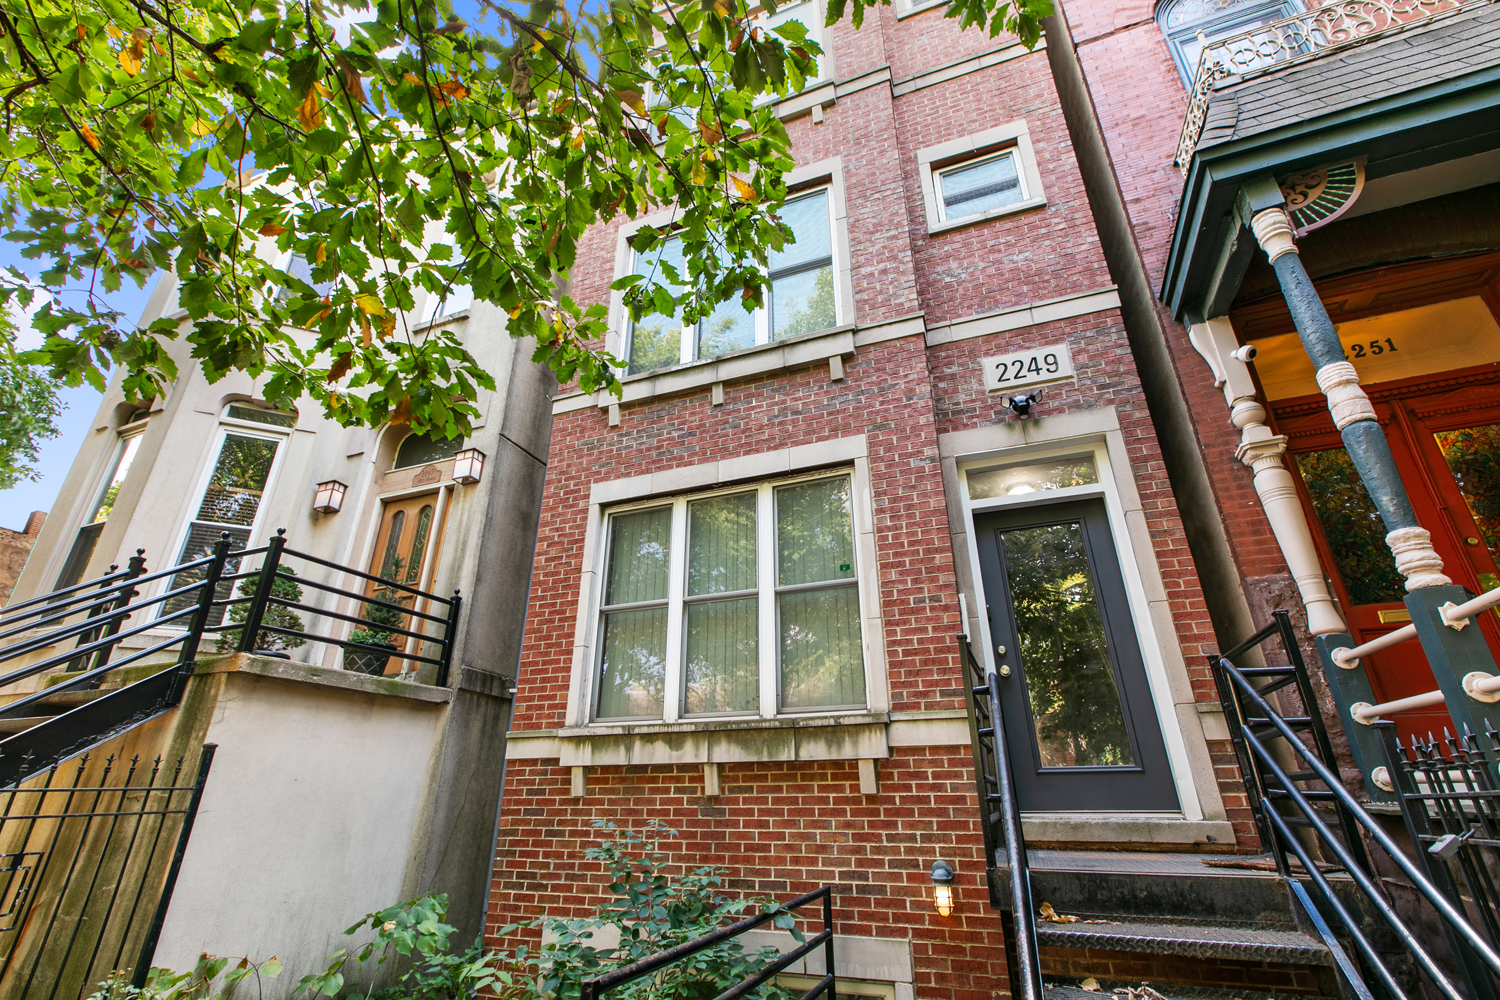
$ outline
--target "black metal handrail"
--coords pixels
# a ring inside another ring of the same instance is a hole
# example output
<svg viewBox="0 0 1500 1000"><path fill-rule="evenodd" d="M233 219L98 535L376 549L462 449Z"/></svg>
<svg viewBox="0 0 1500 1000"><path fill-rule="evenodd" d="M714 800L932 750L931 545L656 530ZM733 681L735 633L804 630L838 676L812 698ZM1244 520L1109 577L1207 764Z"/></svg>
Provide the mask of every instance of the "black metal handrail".
<svg viewBox="0 0 1500 1000"><path fill-rule="evenodd" d="M583 982L580 1000L599 1000L610 990L648 975L676 962L735 937L772 920L782 913L792 911L816 900L822 900L823 930L779 958L776 962L720 993L714 1000L738 1000L819 947L824 949L825 975L798 999L805 1000L826 996L828 1000L836 1000L836 983L834 941L835 929L832 906L832 886L824 886L788 902L768 909L761 913Z"/></svg>
<svg viewBox="0 0 1500 1000"><path fill-rule="evenodd" d="M1004 850L1010 873L1011 898L1015 930L1017 968L1012 970L1011 991L1016 1000L1043 1000L1043 986L1028 861L1006 738L997 676L977 660L965 634L957 635L961 661L969 677L967 705L982 826L987 857L997 866L999 851Z"/></svg>
<svg viewBox="0 0 1500 1000"><path fill-rule="evenodd" d="M1375 946L1363 915L1351 912L1349 897L1338 892L1313 855L1314 851L1335 860L1358 893L1360 904L1372 912L1443 996L1456 1000L1494 1000L1500 955L1469 922L1460 908L1429 880L1379 823L1341 783L1324 738L1315 738L1321 719L1286 612L1277 612L1277 620L1225 655L1209 657L1245 785L1265 847L1273 853L1278 869L1334 957L1336 967L1357 996L1408 997L1388 957ZM1379 848L1401 872L1440 923L1458 960L1466 991L1459 990L1448 973L1393 906L1365 852L1365 840ZM1273 637L1279 637L1291 664L1283 667L1238 667L1230 661ZM1285 717L1266 699L1269 693L1295 682L1302 698L1304 717ZM1267 741L1278 739L1300 760L1297 771L1287 771ZM1314 803L1329 803L1337 810L1339 822L1331 825ZM1294 824L1312 832L1307 840L1294 834ZM1300 862L1301 872L1291 869L1288 852ZM1315 895L1299 884L1300 877L1310 881ZM1311 747L1298 732L1314 734ZM1353 944L1354 957L1345 949L1343 941ZM1285 815L1276 805L1290 807Z"/></svg>
<svg viewBox="0 0 1500 1000"><path fill-rule="evenodd" d="M208 629L216 633L238 632L236 647L239 652L253 652L262 634L266 633L319 642L332 642L346 650L386 656L400 661L437 666L435 686L447 686L463 600L456 589L451 599L353 569L286 547L284 529L280 529L262 549L235 552L234 557L242 563L247 556L264 555L258 568L251 570L237 569L232 578L236 580L256 579L255 593L242 597L216 597L213 604L222 616L230 607L248 605L244 622L221 621ZM275 596L274 589L278 577L312 589L353 599L366 606L387 608L411 619L442 624L441 636L395 625L373 624L362 617ZM411 649L395 649L322 635L267 621L267 610L279 607L406 638ZM412 609L371 595L364 595L303 576L294 576L283 571L284 560L292 558L331 568L387 589L403 591L416 597ZM433 615L414 606L419 602L439 604L447 608L447 615ZM423 642L437 646L438 656L426 656L421 651Z"/></svg>

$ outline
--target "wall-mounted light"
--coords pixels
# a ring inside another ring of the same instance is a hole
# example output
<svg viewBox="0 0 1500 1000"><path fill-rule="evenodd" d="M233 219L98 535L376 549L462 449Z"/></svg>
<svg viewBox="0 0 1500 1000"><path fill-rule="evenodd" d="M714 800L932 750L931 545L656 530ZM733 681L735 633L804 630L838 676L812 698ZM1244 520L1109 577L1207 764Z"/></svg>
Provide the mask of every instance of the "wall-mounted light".
<svg viewBox="0 0 1500 1000"><path fill-rule="evenodd" d="M474 448L467 448L456 453L453 477L456 482L464 484L470 484L479 482L481 478L485 457L484 453Z"/></svg>
<svg viewBox="0 0 1500 1000"><path fill-rule="evenodd" d="M933 898L935 907L941 917L948 917L953 909L953 884L955 873L953 866L945 861L940 860L933 863L931 871L931 878L933 885Z"/></svg>
<svg viewBox="0 0 1500 1000"><path fill-rule="evenodd" d="M344 483L334 480L320 483L316 486L315 495L313 501L313 509L318 512L329 514L336 513L340 510L347 488Z"/></svg>
<svg viewBox="0 0 1500 1000"><path fill-rule="evenodd" d="M1043 394L1039 388L1028 395L1007 397L1003 398L1003 403L1008 407L1019 417L1024 418L1028 416L1034 404Z"/></svg>

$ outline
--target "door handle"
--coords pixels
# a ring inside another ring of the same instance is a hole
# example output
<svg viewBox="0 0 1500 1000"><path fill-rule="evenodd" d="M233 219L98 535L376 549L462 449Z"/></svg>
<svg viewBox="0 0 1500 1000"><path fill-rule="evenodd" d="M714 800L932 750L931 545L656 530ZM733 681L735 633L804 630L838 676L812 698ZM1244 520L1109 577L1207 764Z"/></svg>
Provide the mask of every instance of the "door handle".
<svg viewBox="0 0 1500 1000"><path fill-rule="evenodd" d="M999 668L999 673L1001 677L1009 677L1011 674L1011 668L1005 664L1001 664Z"/></svg>

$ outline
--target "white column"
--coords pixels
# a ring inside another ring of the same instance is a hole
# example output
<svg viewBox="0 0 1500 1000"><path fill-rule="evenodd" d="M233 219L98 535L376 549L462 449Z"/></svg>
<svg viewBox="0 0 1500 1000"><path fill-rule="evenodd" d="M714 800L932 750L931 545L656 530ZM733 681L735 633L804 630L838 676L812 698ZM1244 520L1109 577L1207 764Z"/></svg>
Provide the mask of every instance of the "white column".
<svg viewBox="0 0 1500 1000"><path fill-rule="evenodd" d="M1231 408L1231 420L1241 432L1241 443L1235 455L1254 472L1253 484L1306 610L1309 630L1313 635L1341 633L1347 630L1329 590L1294 481L1283 460L1287 438L1272 434L1266 423L1266 410L1256 399L1255 387L1227 316L1191 326L1189 334L1192 343L1214 371L1216 387L1221 387Z"/></svg>

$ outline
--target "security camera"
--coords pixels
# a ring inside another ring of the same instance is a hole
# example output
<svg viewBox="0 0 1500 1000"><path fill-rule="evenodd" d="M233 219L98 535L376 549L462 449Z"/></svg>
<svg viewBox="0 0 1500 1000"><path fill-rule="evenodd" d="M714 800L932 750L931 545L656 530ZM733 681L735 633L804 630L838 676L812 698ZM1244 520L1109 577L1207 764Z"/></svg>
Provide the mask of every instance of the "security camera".
<svg viewBox="0 0 1500 1000"><path fill-rule="evenodd" d="M1016 396L1006 397L1002 400L1003 404L1009 408L1019 417L1024 418L1028 416L1033 406L1042 394L1040 388L1025 396Z"/></svg>
<svg viewBox="0 0 1500 1000"><path fill-rule="evenodd" d="M1248 363L1254 360L1258 353L1258 349L1253 345L1246 345L1238 348L1230 354L1231 357L1243 363Z"/></svg>

